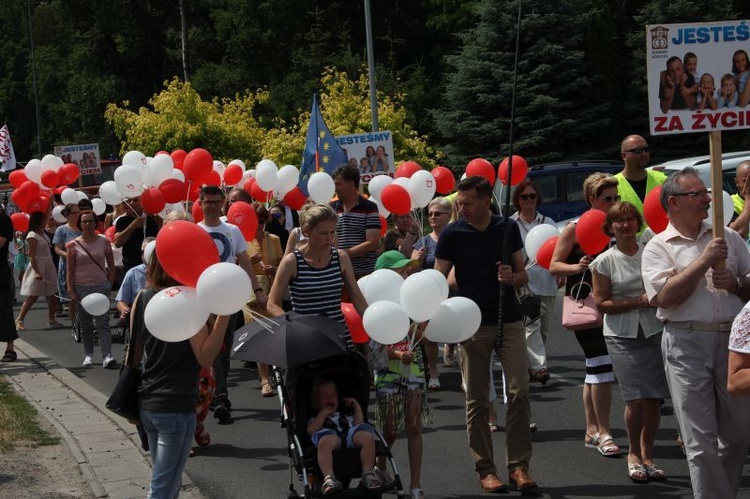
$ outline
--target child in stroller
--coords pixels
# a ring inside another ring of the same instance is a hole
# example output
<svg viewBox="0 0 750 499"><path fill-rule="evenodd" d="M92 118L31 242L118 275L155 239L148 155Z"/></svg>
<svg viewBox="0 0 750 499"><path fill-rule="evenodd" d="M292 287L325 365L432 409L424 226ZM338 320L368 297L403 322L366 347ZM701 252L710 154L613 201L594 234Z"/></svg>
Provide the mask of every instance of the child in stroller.
<svg viewBox="0 0 750 499"><path fill-rule="evenodd" d="M379 489L382 485L373 471L376 453L376 441L374 428L365 422L362 410L356 399L352 397L342 399L343 405L339 408L340 404L335 381L318 378L313 384L311 398L311 406L318 412L308 423L307 430L317 450L318 464L324 476L321 492L326 496L342 490L343 485L335 476L333 468L333 450L343 447L360 449L360 458L363 470L362 481L365 488L372 490Z"/></svg>

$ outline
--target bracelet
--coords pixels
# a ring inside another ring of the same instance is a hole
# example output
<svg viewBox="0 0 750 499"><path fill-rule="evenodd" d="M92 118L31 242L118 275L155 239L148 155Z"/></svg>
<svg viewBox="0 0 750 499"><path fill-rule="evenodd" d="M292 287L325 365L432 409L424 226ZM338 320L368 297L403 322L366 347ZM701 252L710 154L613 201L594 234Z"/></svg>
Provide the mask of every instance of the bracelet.
<svg viewBox="0 0 750 499"><path fill-rule="evenodd" d="M254 290L253 290L255 294L260 293L258 292L263 292L263 288L261 287L256 287L258 288L254 288Z"/></svg>

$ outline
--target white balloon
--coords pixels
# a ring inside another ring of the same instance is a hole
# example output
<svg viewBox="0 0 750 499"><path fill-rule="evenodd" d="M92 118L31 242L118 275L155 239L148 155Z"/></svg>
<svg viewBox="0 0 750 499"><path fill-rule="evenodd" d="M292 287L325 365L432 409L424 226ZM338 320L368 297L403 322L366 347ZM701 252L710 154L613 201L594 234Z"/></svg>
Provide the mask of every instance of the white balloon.
<svg viewBox="0 0 750 499"><path fill-rule="evenodd" d="M445 276L439 271L435 269L426 269L419 272L419 274L423 275L427 275L431 277L437 284L440 290L441 296L441 300L447 299L449 295L449 288L447 280Z"/></svg>
<svg viewBox="0 0 750 499"><path fill-rule="evenodd" d="M241 167L244 173L245 169L246 171L246 167L245 162L239 159L233 159L227 166L234 164L235 164Z"/></svg>
<svg viewBox="0 0 750 499"><path fill-rule="evenodd" d="M453 297L442 302L437 313L428 324L424 335L433 342L455 343L467 340L476 333L481 323L481 312L476 303L466 297Z"/></svg>
<svg viewBox="0 0 750 499"><path fill-rule="evenodd" d="M218 172L221 179L223 179L223 175L226 168L226 165L222 162L218 160L214 160L213 163L213 170Z"/></svg>
<svg viewBox="0 0 750 499"><path fill-rule="evenodd" d="M75 202L77 202L85 199L86 200L88 199L88 195L84 192L82 191L76 191L78 199L79 200Z"/></svg>
<svg viewBox="0 0 750 499"><path fill-rule="evenodd" d="M313 174L310 178L307 186L309 195L316 203L327 204L333 196L335 192L335 185L333 180L329 174L321 171Z"/></svg>
<svg viewBox="0 0 750 499"><path fill-rule="evenodd" d="M103 214L106 210L106 203L100 198L95 198L91 200L93 207L93 209L94 213L98 216Z"/></svg>
<svg viewBox="0 0 750 499"><path fill-rule="evenodd" d="M299 171L294 165L284 165L278 172L278 180L275 189L281 193L281 197L298 185L299 181Z"/></svg>
<svg viewBox="0 0 750 499"><path fill-rule="evenodd" d="M365 291L369 277L369 275L365 275L356 281L360 290L360 291L364 297L365 295Z"/></svg>
<svg viewBox="0 0 750 499"><path fill-rule="evenodd" d="M531 230L529 230L524 242L525 248L529 261L535 261L538 251L545 242L551 238L559 235L559 231L556 226L545 224L535 225Z"/></svg>
<svg viewBox="0 0 750 499"><path fill-rule="evenodd" d="M723 216L724 225L727 226L731 223L732 217L734 211L734 207L733 202L729 193L725 191L722 191L723 195ZM708 223L713 223L713 202L708 210L708 215L707 219Z"/></svg>
<svg viewBox="0 0 750 499"><path fill-rule="evenodd" d="M401 341L408 335L410 323L409 318L401 306L395 303L388 301L379 301L369 305L362 317L364 328L370 338L384 345L390 345Z"/></svg>
<svg viewBox="0 0 750 499"><path fill-rule="evenodd" d="M162 211L158 215L163 219L169 214L175 211L185 212L185 208L184 208L183 204L178 202L179 203L167 203Z"/></svg>
<svg viewBox="0 0 750 499"><path fill-rule="evenodd" d="M399 293L401 305L411 319L417 322L421 322L429 320L437 313L443 299L441 290L436 284L433 276L420 272L411 275L405 279Z"/></svg>
<svg viewBox="0 0 750 499"><path fill-rule="evenodd" d="M110 308L110 299L102 293L92 293L83 298L80 303L86 312L93 316L99 316L106 315Z"/></svg>
<svg viewBox="0 0 750 499"><path fill-rule="evenodd" d="M133 150L127 152L123 157L122 161L122 165L129 165L137 167L139 171L147 166L147 161L146 156L142 153L138 151Z"/></svg>
<svg viewBox="0 0 750 499"><path fill-rule="evenodd" d="M255 178L259 188L266 192L272 191L275 188L278 181L278 169L275 163L270 160L265 159L257 164L256 169Z"/></svg>
<svg viewBox="0 0 750 499"><path fill-rule="evenodd" d="M62 215L62 211L65 207L62 205L58 205L53 207L52 213L53 219L59 224L63 224L67 222L67 221L66 217Z"/></svg>
<svg viewBox="0 0 750 499"><path fill-rule="evenodd" d="M114 180L118 189L123 196L128 198L140 196L144 189L142 172L139 167L131 165L123 165L116 168L114 174Z"/></svg>
<svg viewBox="0 0 750 499"><path fill-rule="evenodd" d="M41 181L42 167L41 161L37 159L31 159L24 168L24 173L29 180L36 183L41 185Z"/></svg>
<svg viewBox="0 0 750 499"><path fill-rule="evenodd" d="M365 298L368 304L372 304L378 301L389 301L400 304L400 291L405 279L396 272L389 269L379 269L370 274L363 292Z"/></svg>
<svg viewBox="0 0 750 499"><path fill-rule="evenodd" d="M150 264L151 258L156 247L156 242L157 241L153 240L148 243L144 249L143 254L143 259L147 266L148 265Z"/></svg>
<svg viewBox="0 0 750 499"><path fill-rule="evenodd" d="M203 271L196 284L196 291L200 302L204 309L218 315L230 315L239 311L251 297L253 289L251 280L243 268L233 263L220 262L210 266Z"/></svg>
<svg viewBox="0 0 750 499"><path fill-rule="evenodd" d="M116 205L122 203L123 198L117 187L116 183L113 181L106 181L99 187L99 195L107 204L112 205Z"/></svg>
<svg viewBox="0 0 750 499"><path fill-rule="evenodd" d="M153 187L157 187L165 180L169 179L172 175L172 171L174 168L174 163L172 157L166 154L160 154L152 159L147 169L144 177L144 181L147 186Z"/></svg>
<svg viewBox="0 0 750 499"><path fill-rule="evenodd" d="M375 204L378 208L379 215L384 216L382 217L386 218L390 216L390 212L386 209L378 199L375 199L371 196L370 200Z"/></svg>
<svg viewBox="0 0 750 499"><path fill-rule="evenodd" d="M57 172L64 164L61 158L51 154L48 154L43 157L41 161L42 171L49 170Z"/></svg>
<svg viewBox="0 0 750 499"><path fill-rule="evenodd" d="M174 286L160 291L150 300L145 309L144 318L146 326L153 336L165 342L177 342L187 340L199 332L204 326L210 314L203 308L198 299L195 289L185 286Z"/></svg>
<svg viewBox="0 0 750 499"><path fill-rule="evenodd" d="M177 169L173 169L171 173L171 178L175 178L183 182L185 182L185 178L184 174L181 170Z"/></svg>
<svg viewBox="0 0 750 499"><path fill-rule="evenodd" d="M409 181L410 179L405 177L401 177L393 180L393 184L399 185L408 191L409 189Z"/></svg>
<svg viewBox="0 0 750 499"><path fill-rule="evenodd" d="M78 204L79 198L75 190L69 187L63 190L61 194L61 199L64 204Z"/></svg>
<svg viewBox="0 0 750 499"><path fill-rule="evenodd" d="M435 179L429 171L423 170L419 170L412 175L409 179L408 186L408 192L410 193L413 204L420 208L427 206L434 196L436 189L436 183Z"/></svg>
<svg viewBox="0 0 750 499"><path fill-rule="evenodd" d="M393 178L387 175L382 174L373 176L368 184L368 191L370 196L376 200L380 200L380 195L383 189L387 186L394 182Z"/></svg>

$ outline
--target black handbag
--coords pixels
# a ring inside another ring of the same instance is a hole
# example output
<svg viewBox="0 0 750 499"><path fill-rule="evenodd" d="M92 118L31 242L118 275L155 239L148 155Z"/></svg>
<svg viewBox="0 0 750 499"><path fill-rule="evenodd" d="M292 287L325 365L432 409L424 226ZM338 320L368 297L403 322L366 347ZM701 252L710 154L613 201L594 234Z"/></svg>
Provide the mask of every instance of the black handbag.
<svg viewBox="0 0 750 499"><path fill-rule="evenodd" d="M517 297L519 302L521 314L524 316L524 325L528 325L539 319L546 311L546 307L543 307L539 296L533 294L527 285L525 285L517 290Z"/></svg>
<svg viewBox="0 0 750 499"><path fill-rule="evenodd" d="M131 337L125 362L121 367L119 379L115 387L105 405L107 409L135 424L139 424L140 420L138 397L138 391L140 383L140 362L143 350L142 338L140 333L133 325L134 311L141 293L138 293L131 310Z"/></svg>

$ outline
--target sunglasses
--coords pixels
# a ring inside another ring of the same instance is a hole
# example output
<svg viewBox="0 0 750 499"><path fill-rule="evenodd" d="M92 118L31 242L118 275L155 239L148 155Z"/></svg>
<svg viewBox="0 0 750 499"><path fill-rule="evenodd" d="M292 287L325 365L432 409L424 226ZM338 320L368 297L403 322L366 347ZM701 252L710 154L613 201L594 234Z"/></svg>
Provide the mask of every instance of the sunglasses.
<svg viewBox="0 0 750 499"><path fill-rule="evenodd" d="M626 150L624 151L626 152L636 154L648 153L650 150L649 146L644 146L642 147L638 147Z"/></svg>
<svg viewBox="0 0 750 499"><path fill-rule="evenodd" d="M537 198L537 194L536 193L533 193L529 194L521 194L520 197L523 200L534 200Z"/></svg>
<svg viewBox="0 0 750 499"><path fill-rule="evenodd" d="M437 217L442 215L446 215L449 213L441 212L428 212L428 217Z"/></svg>
<svg viewBox="0 0 750 499"><path fill-rule="evenodd" d="M616 202L620 201L621 198L620 195L617 195L613 196L605 196L597 198L606 202Z"/></svg>

